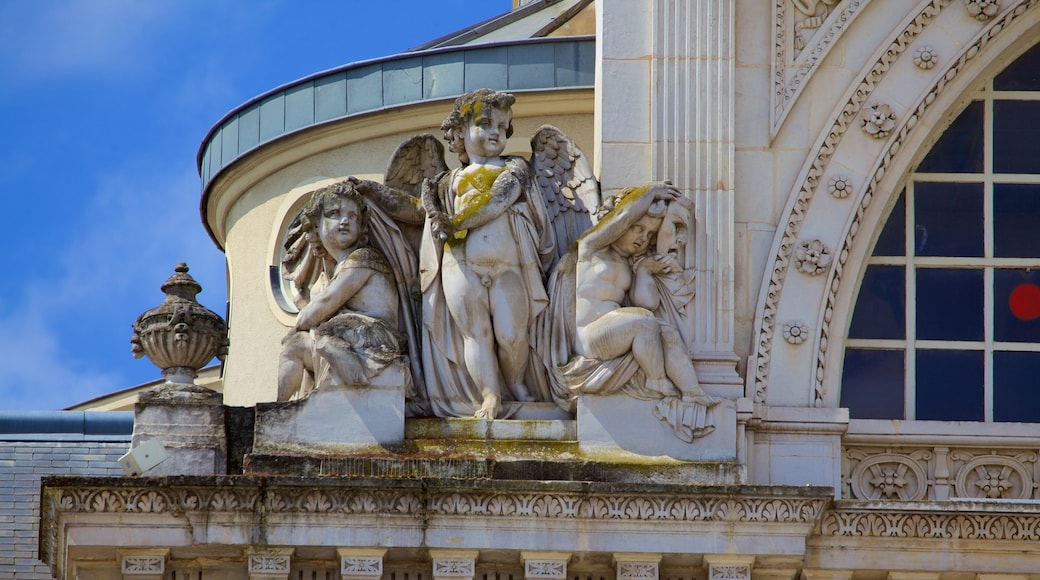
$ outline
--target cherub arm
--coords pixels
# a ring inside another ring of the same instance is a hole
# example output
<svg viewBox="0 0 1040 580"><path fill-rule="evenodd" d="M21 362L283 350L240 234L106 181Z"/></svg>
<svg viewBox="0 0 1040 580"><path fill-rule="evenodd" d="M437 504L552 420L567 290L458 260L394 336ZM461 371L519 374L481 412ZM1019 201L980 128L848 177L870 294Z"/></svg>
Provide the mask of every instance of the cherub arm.
<svg viewBox="0 0 1040 580"><path fill-rule="evenodd" d="M453 227L455 231L465 230L481 226L490 222L503 213L516 202L521 193L521 183L513 173L507 170L501 173L496 179L489 192L472 191L456 200L455 212L451 217Z"/></svg>
<svg viewBox="0 0 1040 580"><path fill-rule="evenodd" d="M633 188L617 202L614 209L580 238L579 244L591 250L597 250L608 246L615 241L649 211L653 203L660 201L667 203L680 197L681 193L669 183L664 182Z"/></svg>
<svg viewBox="0 0 1040 580"><path fill-rule="evenodd" d="M335 275L324 291L312 298L311 302L301 309L297 317L295 328L299 330L310 330L330 318L351 298L366 285L375 270L362 266L348 266Z"/></svg>
<svg viewBox="0 0 1040 580"><path fill-rule="evenodd" d="M385 210L395 221L411 224L420 224L424 222L425 212L420 199L396 189L374 181L361 179L352 176L347 178L364 197Z"/></svg>

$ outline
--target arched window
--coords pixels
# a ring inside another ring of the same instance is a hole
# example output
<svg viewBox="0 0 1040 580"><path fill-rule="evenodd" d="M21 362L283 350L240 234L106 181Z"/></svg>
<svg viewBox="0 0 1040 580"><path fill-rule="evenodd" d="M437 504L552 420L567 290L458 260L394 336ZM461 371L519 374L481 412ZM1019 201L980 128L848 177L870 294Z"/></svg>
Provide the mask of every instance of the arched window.
<svg viewBox="0 0 1040 580"><path fill-rule="evenodd" d="M872 251L847 336L840 405L849 408L851 418L1040 422L1040 44L1024 54L987 84L949 127L912 174Z"/></svg>

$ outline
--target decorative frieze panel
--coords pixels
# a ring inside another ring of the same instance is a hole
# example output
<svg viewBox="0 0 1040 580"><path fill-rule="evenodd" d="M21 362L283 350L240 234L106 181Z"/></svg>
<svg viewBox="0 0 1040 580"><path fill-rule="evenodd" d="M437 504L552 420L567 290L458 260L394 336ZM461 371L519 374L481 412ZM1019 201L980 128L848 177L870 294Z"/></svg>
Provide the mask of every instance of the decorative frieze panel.
<svg viewBox="0 0 1040 580"><path fill-rule="evenodd" d="M944 500L950 498L994 499L1015 500L1039 499L1037 484L1040 479L1040 466L1036 449L1005 450L948 448L944 447L896 448L852 447L844 449L843 478L846 498L869 500Z"/></svg>
<svg viewBox="0 0 1040 580"><path fill-rule="evenodd" d="M567 576L567 564L570 558L570 554L565 552L532 552L526 551L521 553L521 559L524 564L524 580L565 580Z"/></svg>
<svg viewBox="0 0 1040 580"><path fill-rule="evenodd" d="M774 49L772 59L772 76L775 85L771 95L770 126L772 137L776 136L794 102L831 48L871 0L775 0L773 9L774 39Z"/></svg>
<svg viewBox="0 0 1040 580"><path fill-rule="evenodd" d="M292 548L265 548L248 549L247 556L247 570L250 580L288 580L291 568L291 557L293 552Z"/></svg>
<svg viewBox="0 0 1040 580"><path fill-rule="evenodd" d="M661 554L627 554L619 553L614 555L614 559L616 570L616 580L658 580L660 576L660 566Z"/></svg>
<svg viewBox="0 0 1040 580"><path fill-rule="evenodd" d="M337 551L340 558L340 575L345 580L379 580L383 574L383 562L386 550L382 548L369 549L361 548L341 548Z"/></svg>
<svg viewBox="0 0 1040 580"><path fill-rule="evenodd" d="M432 561L432 575L435 580L472 580L476 573L476 561L479 553L474 550L431 550L430 554Z"/></svg>
<svg viewBox="0 0 1040 580"><path fill-rule="evenodd" d="M1033 513L1014 514L1008 513L966 513L956 510L940 511L934 503L928 503L929 512L910 511L914 504L901 506L897 509L883 510L835 510L826 514L821 525L821 536L850 536L862 538L912 538L954 540L983 540L1026 543L1040 541L1040 515Z"/></svg>

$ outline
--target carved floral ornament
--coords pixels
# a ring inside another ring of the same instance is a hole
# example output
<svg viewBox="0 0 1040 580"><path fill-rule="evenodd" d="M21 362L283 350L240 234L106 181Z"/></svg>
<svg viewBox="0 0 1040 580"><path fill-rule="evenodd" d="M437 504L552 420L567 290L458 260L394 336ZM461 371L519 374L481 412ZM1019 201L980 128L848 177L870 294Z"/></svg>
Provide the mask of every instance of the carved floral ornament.
<svg viewBox="0 0 1040 580"><path fill-rule="evenodd" d="M946 499L951 497L966 498L1017 500L1038 499L1033 474L1038 464L1038 455L1032 450L1010 450L999 453L993 450L951 449L941 446L924 448L891 448L882 450L868 447L850 447L843 452L843 479L850 498L868 500L901 500Z"/></svg>
<svg viewBox="0 0 1040 580"><path fill-rule="evenodd" d="M832 251L824 245L822 241L816 239L812 240L800 240L797 245L794 251L795 264L798 271L808 275L815 276L824 273L832 262L833 258Z"/></svg>
<svg viewBox="0 0 1040 580"><path fill-rule="evenodd" d="M828 181L828 191L835 199L842 199L846 198L853 193L854 190L849 177L842 175L837 175Z"/></svg>
<svg viewBox="0 0 1040 580"><path fill-rule="evenodd" d="M1000 9L999 0L965 0L966 9L971 16L980 21L986 21L994 17Z"/></svg>
<svg viewBox="0 0 1040 580"><path fill-rule="evenodd" d="M915 50L914 55L914 63L920 70L929 70L935 67L938 61L938 53L932 46L923 46Z"/></svg>
<svg viewBox="0 0 1040 580"><path fill-rule="evenodd" d="M875 102L870 104L862 110L860 126L869 135L878 140L887 138L891 133L895 127L896 116L888 104Z"/></svg>
<svg viewBox="0 0 1040 580"><path fill-rule="evenodd" d="M794 321L784 324L783 331L784 338L789 344L796 345L802 344L806 339L808 335L808 327L803 323L798 321Z"/></svg>

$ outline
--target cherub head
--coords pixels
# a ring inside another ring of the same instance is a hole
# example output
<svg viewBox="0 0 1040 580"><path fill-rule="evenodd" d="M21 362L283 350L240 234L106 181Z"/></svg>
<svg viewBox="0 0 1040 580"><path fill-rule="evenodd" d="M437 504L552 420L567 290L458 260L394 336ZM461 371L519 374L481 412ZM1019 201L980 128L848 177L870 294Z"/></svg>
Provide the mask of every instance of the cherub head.
<svg viewBox="0 0 1040 580"><path fill-rule="evenodd" d="M485 156L497 156L504 150L506 141L513 133L511 108L516 98L509 93L495 91L491 89L478 89L458 97L455 101L451 114L440 126L445 133L444 138L449 144L449 149L458 154L461 162L465 164L470 162L470 154ZM501 126L505 127L503 137Z"/></svg>
<svg viewBox="0 0 1040 580"><path fill-rule="evenodd" d="M313 194L302 215L303 228L308 240L315 249L319 248L337 260L342 258L344 253L355 247L367 245L368 207L363 198L352 183L344 181L316 190Z"/></svg>

